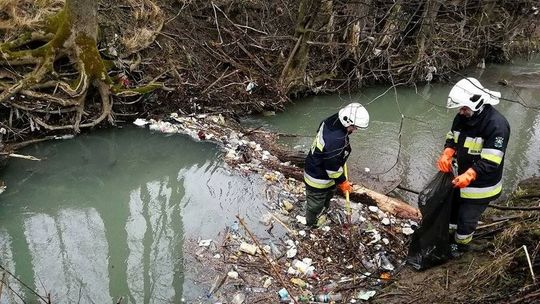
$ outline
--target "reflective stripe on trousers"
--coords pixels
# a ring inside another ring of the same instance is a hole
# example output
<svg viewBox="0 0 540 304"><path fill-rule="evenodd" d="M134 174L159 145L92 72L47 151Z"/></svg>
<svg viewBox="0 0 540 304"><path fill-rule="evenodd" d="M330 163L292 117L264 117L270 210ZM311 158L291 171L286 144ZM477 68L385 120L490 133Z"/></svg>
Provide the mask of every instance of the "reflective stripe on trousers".
<svg viewBox="0 0 540 304"><path fill-rule="evenodd" d="M467 244L471 242L474 234L474 232L470 234L466 235L461 235L456 232L454 238L456 243L459 244Z"/></svg>

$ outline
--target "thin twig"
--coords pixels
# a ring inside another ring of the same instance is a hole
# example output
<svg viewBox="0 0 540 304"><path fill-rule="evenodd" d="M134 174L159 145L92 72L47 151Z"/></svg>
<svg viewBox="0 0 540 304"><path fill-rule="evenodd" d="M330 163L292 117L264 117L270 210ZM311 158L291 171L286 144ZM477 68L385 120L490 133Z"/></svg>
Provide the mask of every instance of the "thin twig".
<svg viewBox="0 0 540 304"><path fill-rule="evenodd" d="M6 272L2 273L2 279L0 281L0 299L1 301L3 286L5 277L5 273Z"/></svg>
<svg viewBox="0 0 540 304"><path fill-rule="evenodd" d="M523 245L522 247L525 253L527 260L529 268L533 281L534 284L536 284L536 280L535 275L530 258L526 245Z"/></svg>
<svg viewBox="0 0 540 304"><path fill-rule="evenodd" d="M40 295L33 289L30 287L25 283L19 279L13 274L11 272L1 265L0 264L0 269L1 269L6 273L12 277L21 284L21 285L29 290L36 296L44 302L46 303L50 303L50 297L48 302L47 299Z"/></svg>
<svg viewBox="0 0 540 304"><path fill-rule="evenodd" d="M223 44L223 40L221 36L220 27L219 29L219 24L216 11L216 6L212 1L211 3L213 8L215 20L216 26L218 33L219 40L220 40L219 44Z"/></svg>
<svg viewBox="0 0 540 304"><path fill-rule="evenodd" d="M241 219L239 215L236 215L236 217L239 221L239 222L261 252L264 258L265 258L271 269L277 277L281 284L285 287L285 286L289 286L288 291L294 303L298 303L297 301L291 292L292 290L289 285L283 278L279 270L275 268L275 266L267 255L265 251L261 246L259 242L256 238L247 227L244 222L242 218Z"/></svg>

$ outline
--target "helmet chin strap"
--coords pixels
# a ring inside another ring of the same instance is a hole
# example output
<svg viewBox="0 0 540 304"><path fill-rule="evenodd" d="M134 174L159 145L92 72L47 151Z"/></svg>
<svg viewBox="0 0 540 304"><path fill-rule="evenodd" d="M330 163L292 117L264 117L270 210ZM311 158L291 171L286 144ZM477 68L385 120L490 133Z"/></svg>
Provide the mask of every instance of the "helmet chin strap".
<svg viewBox="0 0 540 304"><path fill-rule="evenodd" d="M473 116L476 116L480 114L484 110L485 106L485 104L481 106L478 110L474 112Z"/></svg>

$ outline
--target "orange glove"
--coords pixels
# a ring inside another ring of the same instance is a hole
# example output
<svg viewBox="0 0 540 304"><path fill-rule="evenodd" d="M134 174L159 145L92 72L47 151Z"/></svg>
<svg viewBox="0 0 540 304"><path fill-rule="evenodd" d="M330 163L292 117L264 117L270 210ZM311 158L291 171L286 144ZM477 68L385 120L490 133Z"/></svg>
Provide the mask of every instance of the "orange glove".
<svg viewBox="0 0 540 304"><path fill-rule="evenodd" d="M338 188L344 193L348 191L350 193L352 190L352 184L347 180L342 183L338 185Z"/></svg>
<svg viewBox="0 0 540 304"><path fill-rule="evenodd" d="M453 184L455 188L463 188L467 187L470 183L476 179L477 175L474 169L470 167L467 171L460 175L456 177L452 180L452 184Z"/></svg>
<svg viewBox="0 0 540 304"><path fill-rule="evenodd" d="M455 154L455 150L451 148L445 148L442 154L439 159L438 158L437 165L438 169L442 172L448 173L452 171L452 158Z"/></svg>

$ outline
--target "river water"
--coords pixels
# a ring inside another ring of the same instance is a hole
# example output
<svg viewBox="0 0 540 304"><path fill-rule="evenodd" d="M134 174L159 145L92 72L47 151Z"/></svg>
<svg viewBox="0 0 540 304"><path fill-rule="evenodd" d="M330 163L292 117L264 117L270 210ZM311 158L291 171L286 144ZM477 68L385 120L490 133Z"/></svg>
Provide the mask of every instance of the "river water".
<svg viewBox="0 0 540 304"><path fill-rule="evenodd" d="M1 178L8 182L8 190L0 196L0 264L42 295L50 292L54 303L115 303L120 296L124 297L123 303L178 303L182 297L194 298L204 293L206 286L197 286L196 282L212 280L196 278L188 265L184 265L183 254L188 240L211 239L236 219L235 214L241 214L252 227L263 211L264 187L261 177L243 176L229 172L224 168L218 148L212 144L196 142L184 136L167 136L136 128L99 131L70 140L38 144L20 152L44 159L40 162L12 159ZM9 277L10 287L33 304L37 299L15 279ZM21 303L15 294L4 289L0 303Z"/></svg>
<svg viewBox="0 0 540 304"><path fill-rule="evenodd" d="M71 140L41 143L19 152L44 159L40 162L12 159L0 176L8 185L8 190L0 196L0 264L42 295L50 292L54 303L115 303L120 296L124 297L123 303L178 303L183 298L191 299L204 294L206 286L200 286L201 274L191 270L184 256L188 244L199 239L214 238L240 214L254 227L264 210L265 185L260 176L245 176L226 170L219 149L211 144L196 142L181 135L168 136L134 128L94 131ZM338 96L319 96L298 100L283 113L269 117L252 117L245 122L252 127L261 125L281 132L301 135L283 139L285 143L297 149L307 149L320 121L351 101L364 102L371 116L370 128L352 135L353 151L349 163L352 181L386 192L398 185L419 191L436 171L435 164L456 111L443 108L451 86L436 84L407 88L374 87L357 94ZM503 101L497 107L508 119L513 130L507 152L504 179L507 194L521 179L540 173L540 113L515 102ZM505 98L539 107L539 60L529 62L517 61L512 65L490 66L485 70L469 70L466 75L478 77L487 88L502 91ZM15 293L33 303L37 298L10 276L10 290L4 287L0 303L21 303ZM515 85L504 87L496 84L501 79L509 79ZM415 196L401 191L403 198L414 204Z"/></svg>
<svg viewBox="0 0 540 304"><path fill-rule="evenodd" d="M457 110L449 110L445 108L447 97L452 84L428 84L423 86L405 88L400 86L395 90L388 86L369 88L360 93L338 96L316 96L298 100L283 113L275 116L249 118L247 122L252 126L262 126L280 132L299 135L295 137L284 137L283 142L294 148L304 151L308 150L321 120L333 114L340 108L351 102L359 102L365 105L370 115L370 124L368 130L359 130L350 137L353 150L348 162L352 182L358 183L382 192L387 192L395 188L398 184L407 189L418 191L429 181L436 172L436 161L442 151L445 139ZM507 195L521 179L540 174L540 111L533 108L540 108L540 56L531 61L518 60L512 65L490 65L486 70L476 69L463 72L467 77L477 77L486 88L502 92L502 96L509 100L502 100L496 107L507 119L511 126L511 136L505 157L504 190ZM415 203L416 196L408 192L398 191L401 196L411 203ZM505 79L512 85L502 86L497 83Z"/></svg>

